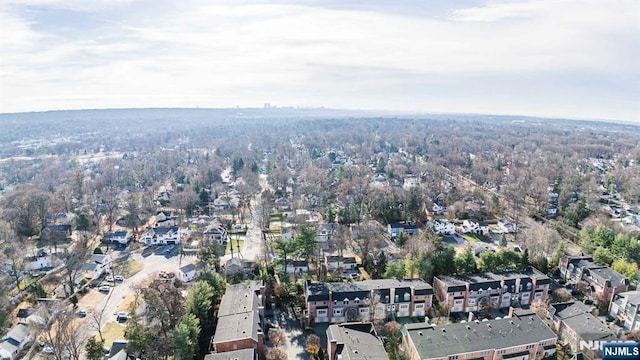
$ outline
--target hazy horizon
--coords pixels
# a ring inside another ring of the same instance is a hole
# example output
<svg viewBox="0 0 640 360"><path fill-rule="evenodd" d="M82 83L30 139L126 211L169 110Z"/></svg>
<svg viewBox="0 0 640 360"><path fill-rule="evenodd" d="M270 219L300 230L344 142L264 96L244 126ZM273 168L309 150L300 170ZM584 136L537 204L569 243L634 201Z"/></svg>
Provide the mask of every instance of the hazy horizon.
<svg viewBox="0 0 640 360"><path fill-rule="evenodd" d="M463 3L409 0L389 2L350 0L341 1L239 0L200 1L138 0L4 0L0 4L0 113L95 109L148 108L260 108L266 103L282 107L323 108L398 113L451 113L522 116L640 123L640 2L625 0L616 2L560 0L518 1L473 0Z"/></svg>

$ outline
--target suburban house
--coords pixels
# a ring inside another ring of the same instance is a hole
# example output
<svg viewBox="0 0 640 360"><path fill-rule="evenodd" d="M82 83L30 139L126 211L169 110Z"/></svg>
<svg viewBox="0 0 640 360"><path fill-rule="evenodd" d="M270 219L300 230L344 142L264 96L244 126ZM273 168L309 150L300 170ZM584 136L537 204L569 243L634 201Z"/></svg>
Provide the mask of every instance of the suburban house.
<svg viewBox="0 0 640 360"><path fill-rule="evenodd" d="M378 336L372 323L355 322L355 323L334 324L329 326L326 331L327 339L327 353L329 360L359 360L363 359L372 360L385 360L389 359L382 341Z"/></svg>
<svg viewBox="0 0 640 360"><path fill-rule="evenodd" d="M486 235L489 233L489 226L488 222L483 221L479 221L471 219L467 219L463 221L462 230L463 228L463 232L468 233Z"/></svg>
<svg viewBox="0 0 640 360"><path fill-rule="evenodd" d="M418 226L409 222L404 222L402 223L392 223L388 224L388 232L391 239L395 240L400 233L404 233L408 235L417 235L419 232Z"/></svg>
<svg viewBox="0 0 640 360"><path fill-rule="evenodd" d="M525 306L541 301L544 295L548 293L551 280L535 268L530 266L522 271L509 271L494 273L482 273L459 276L434 276L434 288L435 296L441 304L446 304L452 313L508 308L512 306Z"/></svg>
<svg viewBox="0 0 640 360"><path fill-rule="evenodd" d="M203 233L203 239L205 243L216 242L222 246L226 242L228 238L228 234L225 228L220 224L215 224L208 227Z"/></svg>
<svg viewBox="0 0 640 360"><path fill-rule="evenodd" d="M237 284L228 286L223 296L219 307L217 324L215 334L211 341L215 353L222 353L246 349L251 349L258 353L261 357L264 352L264 336L261 325L264 314L264 284L260 281Z"/></svg>
<svg viewBox="0 0 640 360"><path fill-rule="evenodd" d="M213 207L215 211L224 211L229 209L230 208L230 204L229 201L226 200L221 198L215 198L213 202Z"/></svg>
<svg viewBox="0 0 640 360"><path fill-rule="evenodd" d="M517 227L515 223L510 222L506 220L500 219L497 223L498 232L501 233L514 233L517 231Z"/></svg>
<svg viewBox="0 0 640 360"><path fill-rule="evenodd" d="M286 273L289 274L304 274L308 272L308 267L306 261L301 260L297 260L287 259L286 264Z"/></svg>
<svg viewBox="0 0 640 360"><path fill-rule="evenodd" d="M422 323L407 324L402 328L403 344L410 360L474 359L494 360L509 359L541 359L554 355L556 351L557 335L533 312L515 313L508 317L492 320L455 323L439 326Z"/></svg>
<svg viewBox="0 0 640 360"><path fill-rule="evenodd" d="M183 282L189 282L193 280L196 274L196 267L193 263L188 265L184 266L176 270L176 279L177 279Z"/></svg>
<svg viewBox="0 0 640 360"><path fill-rule="evenodd" d="M42 252L35 256L28 256L24 258L23 267L24 271L34 271L51 268L53 267L53 259L52 255L49 255L43 252Z"/></svg>
<svg viewBox="0 0 640 360"><path fill-rule="evenodd" d="M155 224L156 227L169 227L176 226L178 217L173 211L158 211L155 216L156 223Z"/></svg>
<svg viewBox="0 0 640 360"><path fill-rule="evenodd" d="M174 226L170 227L156 227L150 228L142 235L141 241L148 245L159 245L176 244L180 243L181 236L181 232L178 226Z"/></svg>
<svg viewBox="0 0 640 360"><path fill-rule="evenodd" d="M128 342L127 340L115 340L112 344L109 350L109 353L106 358L110 360L128 360L129 358L126 349Z"/></svg>
<svg viewBox="0 0 640 360"><path fill-rule="evenodd" d="M356 258L352 256L346 256L348 257L340 256L334 256L326 255L324 261L325 259L325 265L328 272L336 271L340 269L345 270L356 270L357 266Z"/></svg>
<svg viewBox="0 0 640 360"><path fill-rule="evenodd" d="M556 332L560 333L564 343L570 345L573 352L582 351L584 355L591 359L602 358L600 350L591 350L580 346L580 342L603 341L603 342L617 340L617 336L596 316L592 314L593 307L588 307L583 303L578 301L574 302L559 303L551 305L549 311L551 314Z"/></svg>
<svg viewBox="0 0 640 360"><path fill-rule="evenodd" d="M611 317L616 318L622 321L624 328L631 331L640 330L640 291L629 291L615 294L611 303L609 313Z"/></svg>
<svg viewBox="0 0 640 360"><path fill-rule="evenodd" d="M436 203L434 203L432 207L432 210L435 215L442 215L445 213L446 209L444 206L441 206Z"/></svg>
<svg viewBox="0 0 640 360"><path fill-rule="evenodd" d="M330 244L329 244L332 238L336 233L338 228L339 228L339 224L333 223L325 223L327 224L322 224L318 226L317 232L317 240L321 248L328 249Z"/></svg>
<svg viewBox="0 0 640 360"><path fill-rule="evenodd" d="M629 283L629 279L607 266L603 266L595 264L592 258L587 256L570 256L564 255L560 258L558 267L563 278L567 281L577 282L578 281L586 281L593 290L596 295L600 295L609 303L615 294L622 293L628 291Z"/></svg>
<svg viewBox="0 0 640 360"><path fill-rule="evenodd" d="M427 226L431 227L437 234L442 235L451 235L455 233L456 226L452 223L448 221L440 220L433 220L428 223Z"/></svg>
<svg viewBox="0 0 640 360"><path fill-rule="evenodd" d="M0 341L0 359L6 359L13 360L18 358L18 354L22 351L26 344L30 342L33 338L27 326L23 324L18 324L11 329Z"/></svg>
<svg viewBox="0 0 640 360"><path fill-rule="evenodd" d="M290 200L286 198L282 197L275 200L275 207L280 210L290 210Z"/></svg>
<svg viewBox="0 0 640 360"><path fill-rule="evenodd" d="M113 243L117 243L121 244L126 245L130 242L131 238L131 233L128 231L113 231L115 232L111 232L105 233L104 237L104 241L106 242Z"/></svg>
<svg viewBox="0 0 640 360"><path fill-rule="evenodd" d="M335 282L315 283L307 282L305 288L306 314L309 319L317 323L337 323L359 321L370 321L376 319L383 319L392 314L397 317L417 317L424 316L432 304L433 288L422 279L377 279L354 282Z"/></svg>
<svg viewBox="0 0 640 360"><path fill-rule="evenodd" d="M85 263L80 266L80 269L83 273L85 278L90 280L94 280L100 278L104 274L111 270L111 266L112 260L109 255L99 254L93 254L89 260Z"/></svg>
<svg viewBox="0 0 640 360"><path fill-rule="evenodd" d="M243 350L238 350L220 353L207 354L204 358L204 360L257 360L258 358L256 350L252 349L241 349Z"/></svg>
<svg viewBox="0 0 640 360"><path fill-rule="evenodd" d="M66 239L72 236L72 226L69 224L49 224L45 226L42 232L43 236L49 238L53 238Z"/></svg>

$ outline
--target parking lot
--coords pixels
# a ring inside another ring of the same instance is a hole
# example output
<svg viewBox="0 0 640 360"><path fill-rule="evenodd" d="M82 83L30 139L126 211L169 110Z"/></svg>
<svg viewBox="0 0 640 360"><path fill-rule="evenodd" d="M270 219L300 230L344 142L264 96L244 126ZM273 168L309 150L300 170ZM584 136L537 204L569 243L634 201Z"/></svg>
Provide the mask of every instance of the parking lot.
<svg viewBox="0 0 640 360"><path fill-rule="evenodd" d="M285 335L285 341L281 348L287 353L289 359L310 359L309 355L306 350L306 340L309 333L305 333L301 327L300 320L291 309L274 309L272 313L269 313L266 317L266 322L276 325L278 328L282 329ZM267 345L270 347L274 346L267 340ZM326 343L326 335L323 331L324 340ZM321 344L323 338L321 336Z"/></svg>

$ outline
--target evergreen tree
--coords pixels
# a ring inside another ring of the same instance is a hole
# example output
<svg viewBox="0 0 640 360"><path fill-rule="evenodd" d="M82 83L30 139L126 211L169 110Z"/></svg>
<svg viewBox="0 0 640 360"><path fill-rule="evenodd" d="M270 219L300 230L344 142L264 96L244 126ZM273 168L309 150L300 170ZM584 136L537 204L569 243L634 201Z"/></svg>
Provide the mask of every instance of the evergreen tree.
<svg viewBox="0 0 640 360"><path fill-rule="evenodd" d="M529 252L528 248L525 248L520 260L519 270L523 270L528 266L530 265L529 256Z"/></svg>
<svg viewBox="0 0 640 360"><path fill-rule="evenodd" d="M175 360L192 360L198 352L198 338L200 331L199 320L192 314L187 314L174 331Z"/></svg>
<svg viewBox="0 0 640 360"><path fill-rule="evenodd" d="M467 246L463 252L458 256L457 256L455 260L457 273L461 275L470 274L477 272L477 265L473 251L470 246Z"/></svg>
<svg viewBox="0 0 640 360"><path fill-rule="evenodd" d="M102 341L98 340L93 336L88 339L85 346L86 356L88 360L102 360L104 356L104 344Z"/></svg>

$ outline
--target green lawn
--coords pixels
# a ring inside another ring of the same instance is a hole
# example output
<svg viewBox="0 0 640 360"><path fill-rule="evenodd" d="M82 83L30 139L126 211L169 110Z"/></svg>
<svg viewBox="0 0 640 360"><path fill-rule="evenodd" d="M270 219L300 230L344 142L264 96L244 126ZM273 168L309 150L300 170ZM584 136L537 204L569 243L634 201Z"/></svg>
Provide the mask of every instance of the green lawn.
<svg viewBox="0 0 640 360"><path fill-rule="evenodd" d="M239 236L235 234L231 235L231 239L227 244L227 248L226 248L224 253L227 254L231 254L231 246L233 243L233 253L236 254L238 253L238 249L242 250L242 248L244 245L244 235Z"/></svg>
<svg viewBox="0 0 640 360"><path fill-rule="evenodd" d="M468 234L464 234L462 235L465 240L469 242L480 242L481 240L476 237L474 236L476 235Z"/></svg>

